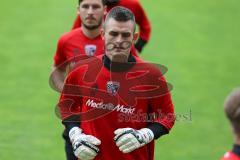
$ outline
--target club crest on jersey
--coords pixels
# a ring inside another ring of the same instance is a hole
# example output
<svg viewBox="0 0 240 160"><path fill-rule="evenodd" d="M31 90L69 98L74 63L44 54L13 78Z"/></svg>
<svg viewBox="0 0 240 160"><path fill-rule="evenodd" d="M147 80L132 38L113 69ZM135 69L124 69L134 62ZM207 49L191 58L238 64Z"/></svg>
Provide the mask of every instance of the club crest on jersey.
<svg viewBox="0 0 240 160"><path fill-rule="evenodd" d="M107 84L107 92L112 95L115 96L117 93L120 86L120 83L118 82L112 81L108 81Z"/></svg>
<svg viewBox="0 0 240 160"><path fill-rule="evenodd" d="M87 56L94 56L94 55L96 51L96 45L86 45L85 48L85 52Z"/></svg>

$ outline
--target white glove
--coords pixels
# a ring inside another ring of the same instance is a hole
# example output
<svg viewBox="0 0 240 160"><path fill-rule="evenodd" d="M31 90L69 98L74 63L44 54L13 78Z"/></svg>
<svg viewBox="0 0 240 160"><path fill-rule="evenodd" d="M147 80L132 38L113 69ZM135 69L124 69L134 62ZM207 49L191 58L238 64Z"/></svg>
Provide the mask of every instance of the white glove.
<svg viewBox="0 0 240 160"><path fill-rule="evenodd" d="M130 128L122 128L114 131L114 133L116 136L114 138L115 141L117 146L120 148L118 149L124 153L127 153L132 152L132 151L141 147L149 143L154 139L154 135L152 131L150 129L146 128L140 129L142 130L137 130Z"/></svg>
<svg viewBox="0 0 240 160"><path fill-rule="evenodd" d="M79 127L73 127L69 132L70 141L72 142L73 150L76 157L82 160L91 160L95 158L99 151L99 148L96 146L101 144L101 141L95 137L90 135L85 135Z"/></svg>

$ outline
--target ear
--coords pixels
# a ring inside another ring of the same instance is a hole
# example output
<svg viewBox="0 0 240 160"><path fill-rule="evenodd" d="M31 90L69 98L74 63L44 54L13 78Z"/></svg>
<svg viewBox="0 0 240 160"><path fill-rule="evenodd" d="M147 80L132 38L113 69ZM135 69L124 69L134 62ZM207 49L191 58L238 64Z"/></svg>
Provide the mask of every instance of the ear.
<svg viewBox="0 0 240 160"><path fill-rule="evenodd" d="M133 41L136 42L139 36L139 33L137 32L135 32L133 36Z"/></svg>
<svg viewBox="0 0 240 160"><path fill-rule="evenodd" d="M80 11L78 10L80 10L80 6L78 4L77 9L77 14L80 15Z"/></svg>
<svg viewBox="0 0 240 160"><path fill-rule="evenodd" d="M106 39L104 37L105 33L103 28L102 27L100 31L102 40Z"/></svg>
<svg viewBox="0 0 240 160"><path fill-rule="evenodd" d="M107 13L107 6L105 4L104 9L104 17L106 17Z"/></svg>

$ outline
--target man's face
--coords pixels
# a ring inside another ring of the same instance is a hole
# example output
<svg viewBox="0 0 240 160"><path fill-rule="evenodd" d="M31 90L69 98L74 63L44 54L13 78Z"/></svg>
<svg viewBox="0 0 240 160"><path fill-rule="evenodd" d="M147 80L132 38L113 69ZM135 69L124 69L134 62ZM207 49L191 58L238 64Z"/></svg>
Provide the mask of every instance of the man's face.
<svg viewBox="0 0 240 160"><path fill-rule="evenodd" d="M82 24L88 29L91 30L98 28L102 23L102 21L104 14L104 10L105 8L102 3L102 0L83 0L80 4L79 8L78 8Z"/></svg>
<svg viewBox="0 0 240 160"><path fill-rule="evenodd" d="M105 45L105 51L110 60L120 62L125 62L127 59L130 53L131 47L134 42L136 36L134 33L134 22L130 20L125 22L119 22L112 18L111 18L106 22L105 27L104 35Z"/></svg>

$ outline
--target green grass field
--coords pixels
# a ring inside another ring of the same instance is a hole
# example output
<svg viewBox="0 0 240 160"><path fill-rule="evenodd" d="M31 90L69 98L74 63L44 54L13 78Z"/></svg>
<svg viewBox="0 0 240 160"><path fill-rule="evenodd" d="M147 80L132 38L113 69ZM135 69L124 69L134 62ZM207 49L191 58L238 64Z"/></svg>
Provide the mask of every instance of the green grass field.
<svg viewBox="0 0 240 160"><path fill-rule="evenodd" d="M155 160L209 160L218 159L226 150L231 149L232 142L231 129L224 115L223 108L223 102L226 95L235 87L240 85L240 60L238 56L240 48L240 9L240 0L204 0L200 1L184 0L167 1L163 0L141 0L152 23L152 39L141 56L146 60L166 65L169 70L165 77L175 86L172 92L176 114L185 114L192 110L192 121L177 121L171 133L167 136L160 138L157 142ZM63 149L63 142L61 135L63 128L54 113L54 107L59 96L48 86L48 80L51 69L52 60L56 47L57 41L61 34L69 30L75 17L76 2L51 0L34 1L28 0L18 2L2 0L0 7L0 65L1 69L0 84L0 130L0 160L7 160L13 159L22 160L46 160L65 159Z"/></svg>

